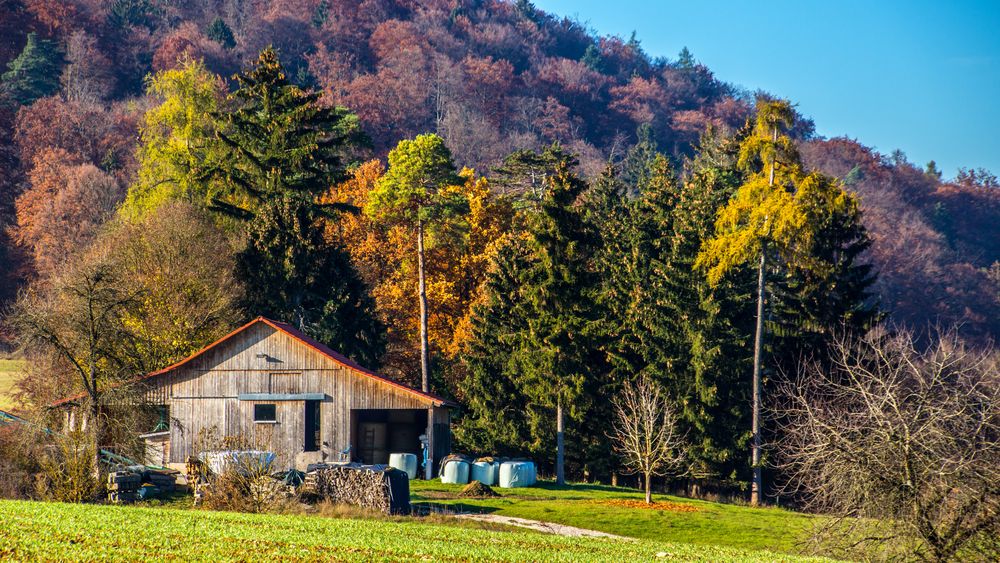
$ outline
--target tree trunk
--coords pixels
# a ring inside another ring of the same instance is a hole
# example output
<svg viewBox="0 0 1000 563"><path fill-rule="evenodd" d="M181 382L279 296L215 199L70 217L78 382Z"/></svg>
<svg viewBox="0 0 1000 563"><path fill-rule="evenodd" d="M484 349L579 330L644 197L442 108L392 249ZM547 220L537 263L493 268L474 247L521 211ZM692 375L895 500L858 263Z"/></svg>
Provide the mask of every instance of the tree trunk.
<svg viewBox="0 0 1000 563"><path fill-rule="evenodd" d="M557 445L556 468L556 481L557 485L565 485L564 464L564 436L563 411L561 401L561 394L557 394Z"/></svg>
<svg viewBox="0 0 1000 563"><path fill-rule="evenodd" d="M425 269L425 259L423 239L423 228L422 221L417 221L418 270L419 311L420 315L420 333L421 381L421 390L426 393L430 391L429 384L428 316L427 307Z"/></svg>
<svg viewBox="0 0 1000 563"><path fill-rule="evenodd" d="M762 476L760 464L760 450L761 446L760 427L761 364L763 331L763 320L765 300L765 282L766 248L762 246L758 272L757 313L754 349L752 406L752 464L753 476L751 494L751 505L756 506L760 505L762 492Z"/></svg>
<svg viewBox="0 0 1000 563"><path fill-rule="evenodd" d="M651 480L652 474L649 472L645 472L645 502L648 504L652 504L651 487Z"/></svg>
<svg viewBox="0 0 1000 563"><path fill-rule="evenodd" d="M94 456L92 471L95 481L100 482L100 464L101 454L100 452L101 438L100 410L97 390L96 375L96 371L93 365L89 365L89 369L90 383L92 392L91 395L90 429L93 434L94 448Z"/></svg>

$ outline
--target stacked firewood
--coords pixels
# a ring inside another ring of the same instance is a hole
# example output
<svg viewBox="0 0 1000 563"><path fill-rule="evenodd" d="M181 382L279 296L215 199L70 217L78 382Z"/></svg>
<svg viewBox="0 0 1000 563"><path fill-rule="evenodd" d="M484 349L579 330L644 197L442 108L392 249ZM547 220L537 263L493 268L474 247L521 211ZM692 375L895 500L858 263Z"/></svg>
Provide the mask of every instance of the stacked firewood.
<svg viewBox="0 0 1000 563"><path fill-rule="evenodd" d="M128 503L135 502L138 497L138 490L141 485L142 479L141 475L123 471L109 473L107 487L109 501L113 503Z"/></svg>
<svg viewBox="0 0 1000 563"><path fill-rule="evenodd" d="M172 493L176 487L176 478L177 472L169 471L165 471L147 470L144 475L144 481L153 485L162 493Z"/></svg>
<svg viewBox="0 0 1000 563"><path fill-rule="evenodd" d="M385 514L409 514L410 509L408 476L405 472L384 466L334 465L317 468L307 474L306 485L317 495L337 503L343 503L381 512Z"/></svg>

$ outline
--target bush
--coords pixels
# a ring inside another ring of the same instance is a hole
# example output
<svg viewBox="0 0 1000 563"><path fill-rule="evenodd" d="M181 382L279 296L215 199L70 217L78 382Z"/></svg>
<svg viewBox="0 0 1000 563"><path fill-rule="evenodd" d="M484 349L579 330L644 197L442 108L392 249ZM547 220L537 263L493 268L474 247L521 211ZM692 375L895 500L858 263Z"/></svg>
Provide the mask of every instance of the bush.
<svg viewBox="0 0 1000 563"><path fill-rule="evenodd" d="M38 460L40 447L36 442L32 432L21 424L10 424L5 426L0 426L0 498L15 499L28 499L34 497L34 475L38 473L40 469Z"/></svg>
<svg viewBox="0 0 1000 563"><path fill-rule="evenodd" d="M52 445L46 448L40 459L40 471L36 483L36 492L42 499L77 503L98 500L104 493L103 481L96 465L96 446L92 435L86 432L74 430L62 435L54 436Z"/></svg>

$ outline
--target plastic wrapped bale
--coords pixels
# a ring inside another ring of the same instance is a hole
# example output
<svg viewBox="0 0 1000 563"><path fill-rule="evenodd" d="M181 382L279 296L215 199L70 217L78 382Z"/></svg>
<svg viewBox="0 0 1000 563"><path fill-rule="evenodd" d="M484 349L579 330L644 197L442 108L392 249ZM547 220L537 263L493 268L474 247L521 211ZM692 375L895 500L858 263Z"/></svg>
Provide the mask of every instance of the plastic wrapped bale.
<svg viewBox="0 0 1000 563"><path fill-rule="evenodd" d="M483 484L489 486L494 486L498 484L500 464L498 462L483 460L478 460L473 462L470 468L470 481L478 481Z"/></svg>
<svg viewBox="0 0 1000 563"><path fill-rule="evenodd" d="M243 474L260 469L268 472L277 455L273 452L256 450L227 450L221 451L202 452L199 457L215 475L220 475L231 468Z"/></svg>
<svg viewBox="0 0 1000 563"><path fill-rule="evenodd" d="M405 472L386 466L369 466L346 465L322 467L308 474L306 480L312 483L317 495L335 502L357 506L381 512L385 514L397 514L406 515L410 513L409 478Z"/></svg>
<svg viewBox="0 0 1000 563"><path fill-rule="evenodd" d="M405 453L394 453L389 455L389 466L399 470L405 472L410 480L415 479L417 474L417 457L415 454Z"/></svg>
<svg viewBox="0 0 1000 563"><path fill-rule="evenodd" d="M461 459L447 459L442 462L440 478L442 483L451 484L468 484L469 480L470 466L469 462Z"/></svg>
<svg viewBox="0 0 1000 563"><path fill-rule="evenodd" d="M536 474L533 462L505 462L501 464L499 472L499 487L504 488L527 487L536 484Z"/></svg>

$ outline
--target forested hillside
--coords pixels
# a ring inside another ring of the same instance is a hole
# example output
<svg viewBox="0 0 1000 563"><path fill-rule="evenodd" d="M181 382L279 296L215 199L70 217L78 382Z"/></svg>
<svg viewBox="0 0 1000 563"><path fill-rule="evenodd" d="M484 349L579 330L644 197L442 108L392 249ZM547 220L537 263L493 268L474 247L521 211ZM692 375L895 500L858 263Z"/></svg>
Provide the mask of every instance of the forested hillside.
<svg viewBox="0 0 1000 563"><path fill-rule="evenodd" d="M596 177L606 160L619 161L637 138L637 128L646 123L655 145L679 162L707 127L740 127L751 111L753 96L718 80L686 50L675 59L655 58L643 51L640 38L597 37L577 21L539 11L526 1L307 0L183 2L148 0L3 0L0 4L0 64L6 70L0 114L0 204L4 268L0 294L6 302L26 280L53 267L107 217L136 177L136 139L144 110L152 103L143 86L147 74L175 67L184 55L204 59L207 69L228 78L267 45L275 46L294 83L323 89L325 102L344 105L356 113L371 140L372 156L382 156L401 139L432 130L443 136L457 163L486 174L511 151L559 142L578 157L585 176ZM882 304L896 319L919 326L938 321L963 323L971 336L999 335L1000 202L995 177L976 170L953 182L898 155L878 155L851 139L814 139L809 121L800 121L796 136L809 141L804 149L807 164L843 179L862 196L866 225L874 237L871 259L881 273L878 289ZM55 206L44 218L30 213L35 197ZM71 193L50 199L72 177ZM20 228L14 204L22 197Z"/></svg>

